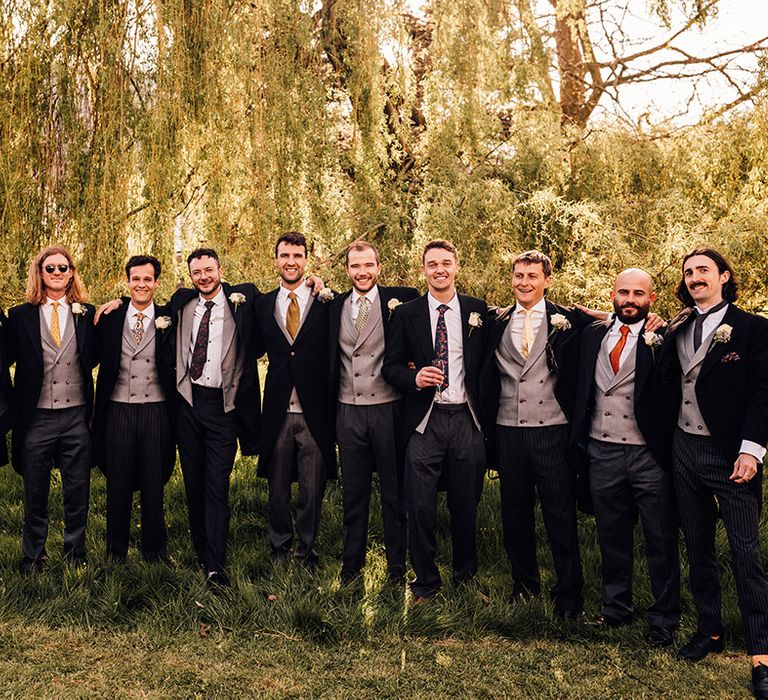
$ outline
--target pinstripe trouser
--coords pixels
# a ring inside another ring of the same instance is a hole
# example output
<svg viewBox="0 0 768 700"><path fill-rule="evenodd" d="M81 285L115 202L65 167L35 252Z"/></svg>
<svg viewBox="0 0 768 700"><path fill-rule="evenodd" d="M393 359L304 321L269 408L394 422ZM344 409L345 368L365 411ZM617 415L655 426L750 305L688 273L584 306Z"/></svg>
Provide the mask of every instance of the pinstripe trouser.
<svg viewBox="0 0 768 700"><path fill-rule="evenodd" d="M551 594L559 613L580 611L583 604L582 593L583 582L577 529L575 475L566 460L568 425L563 425L523 428L496 425L497 466L500 479L504 546L509 558L515 583L512 594L527 593L537 594L540 590L540 579L536 551L535 516L535 493L537 490L557 578Z"/></svg>
<svg viewBox="0 0 768 700"><path fill-rule="evenodd" d="M708 635L720 635L723 631L721 612L721 591L715 551L715 531L719 505L732 555L732 565L747 644L747 652L751 655L768 653L768 582L761 561L758 532L759 502L748 484L736 484L728 479L733 469L710 437L694 436L675 429L673 446L675 484L689 563L690 588L698 610L698 631Z"/></svg>

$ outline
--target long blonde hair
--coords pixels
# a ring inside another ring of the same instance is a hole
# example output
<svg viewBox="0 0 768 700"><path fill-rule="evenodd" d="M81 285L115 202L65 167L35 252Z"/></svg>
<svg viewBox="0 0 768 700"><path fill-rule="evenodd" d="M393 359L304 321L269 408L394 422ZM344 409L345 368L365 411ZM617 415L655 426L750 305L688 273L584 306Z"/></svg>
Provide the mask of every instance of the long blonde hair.
<svg viewBox="0 0 768 700"><path fill-rule="evenodd" d="M26 294L26 301L36 305L44 304L46 297L42 276L42 268L45 260L52 255L60 254L64 256L73 272L73 275L66 292L66 298L69 304L87 301L88 294L75 266L71 254L64 246L53 245L45 248L36 255L29 267Z"/></svg>

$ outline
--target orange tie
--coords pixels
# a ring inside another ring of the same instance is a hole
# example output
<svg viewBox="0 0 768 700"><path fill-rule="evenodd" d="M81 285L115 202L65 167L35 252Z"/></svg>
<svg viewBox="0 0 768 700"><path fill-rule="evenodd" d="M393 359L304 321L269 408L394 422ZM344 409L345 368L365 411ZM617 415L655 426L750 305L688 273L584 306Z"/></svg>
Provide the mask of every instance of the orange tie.
<svg viewBox="0 0 768 700"><path fill-rule="evenodd" d="M621 336L612 350L609 355L611 364L614 374L618 374L620 367L620 358L626 343L627 336L629 332L629 327L626 325L622 325L620 329Z"/></svg>

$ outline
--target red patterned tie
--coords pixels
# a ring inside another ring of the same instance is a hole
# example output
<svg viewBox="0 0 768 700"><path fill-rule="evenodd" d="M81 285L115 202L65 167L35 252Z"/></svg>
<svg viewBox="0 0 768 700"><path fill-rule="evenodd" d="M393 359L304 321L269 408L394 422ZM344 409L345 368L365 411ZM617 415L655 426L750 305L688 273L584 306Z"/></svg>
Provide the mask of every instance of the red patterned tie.
<svg viewBox="0 0 768 700"><path fill-rule="evenodd" d="M190 366L190 375L193 380L199 379L202 374L203 369L207 359L207 349L209 338L209 331L211 312L214 302L209 300L205 302L206 309L201 320L192 355Z"/></svg>
<svg viewBox="0 0 768 700"><path fill-rule="evenodd" d="M618 374L620 367L620 358L623 350L626 344L627 336L629 332L629 327L626 325L622 325L620 329L621 336L612 350L609 355L611 364L614 374Z"/></svg>

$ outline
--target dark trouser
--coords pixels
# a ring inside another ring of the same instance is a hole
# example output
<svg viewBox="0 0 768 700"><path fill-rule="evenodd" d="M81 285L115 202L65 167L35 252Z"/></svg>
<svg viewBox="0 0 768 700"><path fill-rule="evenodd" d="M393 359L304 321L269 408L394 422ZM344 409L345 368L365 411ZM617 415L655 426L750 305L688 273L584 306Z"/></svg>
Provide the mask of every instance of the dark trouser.
<svg viewBox="0 0 768 700"><path fill-rule="evenodd" d="M514 581L513 594L539 594L541 586L536 551L535 516L535 494L537 490L557 578L551 594L559 613L578 613L583 607L582 590L583 584L577 528L575 476L566 459L568 425L562 425L527 428L509 427L496 425L496 445L500 482L504 545L511 565Z"/></svg>
<svg viewBox="0 0 768 700"><path fill-rule="evenodd" d="M54 455L61 474L63 501L64 527L64 555L77 558L85 556L85 536L88 510L91 461L91 436L85 419L86 409L81 406L62 409L35 409L26 433L24 448L25 453L23 477L24 487L24 521L22 535L22 547L25 560L37 560L46 557L45 546L48 530L48 501L50 486L50 478Z"/></svg>
<svg viewBox="0 0 768 700"><path fill-rule="evenodd" d="M648 624L671 629L678 625L681 610L677 515L671 476L660 467L646 446L615 444L591 439L588 448L591 490L602 561L603 587L602 591L603 615L627 621L633 616L632 587L635 515L639 512L645 541L645 554L654 601L647 611Z"/></svg>
<svg viewBox="0 0 768 700"><path fill-rule="evenodd" d="M451 520L451 533L453 556L453 578L456 583L470 580L477 572L476 515L478 496L478 475L484 467L485 449L482 433L477 429L466 404L451 406L435 404L424 433L414 432L409 439L405 456L405 489L408 512L411 562L417 578L410 585L415 596L428 596L435 595L441 584L440 574L434 560L437 548L437 502L438 484L442 481L447 484L447 499Z"/></svg>
<svg viewBox="0 0 768 700"><path fill-rule="evenodd" d="M105 470L107 489L107 552L114 557L125 558L128 549L134 489L139 489L141 514L141 551L146 559L153 560L164 556L166 548L166 532L163 509L164 473L168 442L174 440L167 404L163 402L140 404L110 402L105 425Z"/></svg>
<svg viewBox="0 0 768 700"><path fill-rule="evenodd" d="M394 402L379 405L361 406L338 403L336 429L340 451L342 474L344 522L344 545L342 577L355 575L363 568L366 553L372 476L378 470L388 575L392 578L403 577L405 572L406 538L406 517L402 483L402 470L398 460L394 431Z"/></svg>
<svg viewBox="0 0 768 700"><path fill-rule="evenodd" d="M732 555L732 566L749 655L768 654L768 584L761 560L758 530L759 501L749 484L737 484L728 479L734 468L709 437L694 436L675 429L673 447L675 484L689 563L690 587L698 612L698 631L706 635L721 635L723 631L721 612L721 591L715 549L715 535L718 507L724 523Z"/></svg>
<svg viewBox="0 0 768 700"><path fill-rule="evenodd" d="M180 400L177 432L180 461L183 476L188 507L191 536L200 564L209 571L223 572L230 517L230 509L228 500L230 477L237 449L237 433L238 421L235 410L225 414L223 406L223 392L219 389L210 389L193 385L193 397L194 407L190 407L184 400Z"/></svg>
<svg viewBox="0 0 768 700"><path fill-rule="evenodd" d="M318 559L314 547L319 528L326 477L322 454L309 429L302 413L287 413L275 444L269 467L269 536L273 555L289 554L293 538L293 525L290 505L292 476L295 469L298 477L298 496L296 506L296 530L298 541L295 556L308 562L314 562Z"/></svg>

